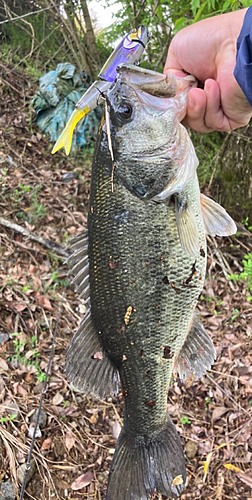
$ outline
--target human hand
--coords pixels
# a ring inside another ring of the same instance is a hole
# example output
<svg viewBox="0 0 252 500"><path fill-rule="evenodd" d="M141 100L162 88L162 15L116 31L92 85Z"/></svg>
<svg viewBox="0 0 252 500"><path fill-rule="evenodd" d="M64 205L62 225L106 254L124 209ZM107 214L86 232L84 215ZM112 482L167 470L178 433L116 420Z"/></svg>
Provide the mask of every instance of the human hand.
<svg viewBox="0 0 252 500"><path fill-rule="evenodd" d="M164 70L164 74L174 74L178 76L184 76L189 73L195 76L203 88L194 88L189 91L187 113L183 123L199 132L210 132L214 130L223 131L230 131L246 125L252 116L252 108L235 78L233 74L236 61L236 42L243 24L244 17L247 9L242 10L206 19L187 27L176 34L170 45Z"/></svg>

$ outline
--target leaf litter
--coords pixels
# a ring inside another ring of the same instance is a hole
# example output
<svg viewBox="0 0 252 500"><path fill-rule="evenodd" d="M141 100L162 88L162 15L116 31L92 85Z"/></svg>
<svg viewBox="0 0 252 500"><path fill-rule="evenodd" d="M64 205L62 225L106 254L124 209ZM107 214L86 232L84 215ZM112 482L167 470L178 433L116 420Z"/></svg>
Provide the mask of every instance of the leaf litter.
<svg viewBox="0 0 252 500"><path fill-rule="evenodd" d="M168 409L181 436L187 460L188 484L181 500L238 500L252 499L252 435L251 431L252 411L252 363L251 344L252 304L246 300L246 290L242 283L237 282L231 291L220 262L227 262L233 272L237 272L236 266L241 264L247 249L252 250L252 237L242 235L234 241L230 238L218 239L218 249L209 239L208 276L198 307L199 313L216 346L217 360L209 374L198 381L184 384L175 378L168 395ZM20 487L17 471L25 462L30 444L33 425L32 415L37 410L52 339L52 334L66 283L68 271L61 257L12 229L0 226L1 251L0 278L0 334L4 340L0 342L0 479L3 485L12 483L17 494ZM43 406L44 425L40 425L40 435L35 441L33 474L26 488L25 499L104 499L109 468L123 419L122 396L101 401L85 397L69 385L64 372L64 357L71 338L85 311L85 306L71 289L67 289L59 329L48 387ZM91 154L79 153L67 159L61 152L54 158L50 153L52 147L38 131L33 123L29 108L30 99L35 92L35 86L26 80L22 72L5 73L5 81L16 79L23 89L23 100L8 86L2 86L4 120L0 136L1 213L4 218L64 247L68 238L77 234L86 227ZM155 494L153 500L163 498ZM70 182L63 180L69 175ZM225 259L218 257L221 252Z"/></svg>

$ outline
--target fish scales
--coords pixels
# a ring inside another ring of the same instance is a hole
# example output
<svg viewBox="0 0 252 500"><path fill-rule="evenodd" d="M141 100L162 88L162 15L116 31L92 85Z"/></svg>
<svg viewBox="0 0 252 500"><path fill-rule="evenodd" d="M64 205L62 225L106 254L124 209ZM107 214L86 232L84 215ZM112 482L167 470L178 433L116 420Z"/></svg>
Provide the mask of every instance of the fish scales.
<svg viewBox="0 0 252 500"><path fill-rule="evenodd" d="M196 172L198 162L190 139L180 121L185 113L187 93L194 80L190 77L179 79L123 64L118 70L118 78L108 91L106 96L110 123L102 123L97 141L92 168L88 225L88 239L86 234L77 236L71 244L72 252L69 261L77 288L86 301L87 313L74 336L67 354L66 368L69 378L79 390L101 397L118 392L119 377L125 404L124 423L118 440L109 475L106 500L148 500L155 491L167 496L178 498L185 487L186 476L185 461L178 433L167 412L167 394L174 367L182 380L192 376L199 378L210 368L215 358L215 350L211 340L195 313L196 302L203 287L206 263L206 229L209 234L227 235L235 233L235 224L223 208L212 200L200 194ZM110 133L115 160L113 165L108 139Z"/></svg>
<svg viewBox="0 0 252 500"><path fill-rule="evenodd" d="M98 146L92 173L88 222L91 295L91 308L93 321L100 334L102 345L119 371L123 390L127 393L126 400L125 424L133 431L145 434L163 424L167 416L167 398L166 394L170 381L174 360L188 331L189 322L202 286L206 259L199 254L190 258L178 250L180 246L177 232L174 205L147 203L138 199L123 186L116 184L112 194L111 189L111 172L108 167L111 163L111 158L103 150L106 137L104 133L100 140L103 147ZM201 238L201 246L205 249L205 236L199 206L195 198L195 209L199 214L198 219ZM184 283L190 274L194 263L197 269L197 274L187 287ZM126 311L130 305L133 309L127 326L124 321ZM164 359L164 347L170 347L171 351L170 359ZM156 403L153 407L146 405L148 401ZM190 313L184 314L185 309Z"/></svg>

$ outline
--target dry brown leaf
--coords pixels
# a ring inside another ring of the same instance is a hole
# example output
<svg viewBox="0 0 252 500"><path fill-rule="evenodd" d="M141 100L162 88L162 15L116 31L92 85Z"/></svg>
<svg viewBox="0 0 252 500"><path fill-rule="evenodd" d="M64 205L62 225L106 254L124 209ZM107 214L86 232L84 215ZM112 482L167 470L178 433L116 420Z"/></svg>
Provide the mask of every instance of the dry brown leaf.
<svg viewBox="0 0 252 500"><path fill-rule="evenodd" d="M27 308L28 304L24 303L13 302L12 305L13 309L17 312L18 312L18 313L23 311L23 310Z"/></svg>
<svg viewBox="0 0 252 500"><path fill-rule="evenodd" d="M25 357L27 360L31 358L34 354L34 349L32 349L30 350L25 353Z"/></svg>
<svg viewBox="0 0 252 500"><path fill-rule="evenodd" d="M3 379L0 375L0 402L3 401L3 400L5 396L5 384Z"/></svg>
<svg viewBox="0 0 252 500"><path fill-rule="evenodd" d="M76 439L75 438L74 434L69 431L67 431L65 440L65 444L68 451L70 451L75 444Z"/></svg>
<svg viewBox="0 0 252 500"><path fill-rule="evenodd" d="M86 412L89 414L95 414L99 412L99 408L95 408L89 409L91 408L87 409L86 408Z"/></svg>
<svg viewBox="0 0 252 500"><path fill-rule="evenodd" d="M252 488L252 476L245 473L237 473L237 475L241 481L251 488Z"/></svg>
<svg viewBox="0 0 252 500"><path fill-rule="evenodd" d="M25 396L28 394L28 393L26 389L19 384L19 382L17 382L13 384L13 390L15 395L20 394L18 395Z"/></svg>
<svg viewBox="0 0 252 500"><path fill-rule="evenodd" d="M50 438L46 438L48 439L45 439L42 443L40 450L41 451L45 450L49 450L50 449L52 444L52 439Z"/></svg>
<svg viewBox="0 0 252 500"><path fill-rule="evenodd" d="M84 474L80 476L72 483L71 488L72 490L76 491L81 489L89 485L92 481L94 477L94 476L93 472L89 470Z"/></svg>
<svg viewBox="0 0 252 500"><path fill-rule="evenodd" d="M185 452L188 458L191 459L195 457L197 453L198 449L198 443L194 441L191 440L187 442L185 446Z"/></svg>
<svg viewBox="0 0 252 500"><path fill-rule="evenodd" d="M64 400L64 398L60 392L57 392L53 398L52 401L53 405L57 406L57 405L61 404Z"/></svg>
<svg viewBox="0 0 252 500"><path fill-rule="evenodd" d="M3 371L8 371L8 365L1 357L0 360L0 369L5 370Z"/></svg>
<svg viewBox="0 0 252 500"><path fill-rule="evenodd" d="M230 410L229 408L225 407L217 407L213 410L212 417L212 418L214 422L219 419L227 412Z"/></svg>
<svg viewBox="0 0 252 500"><path fill-rule="evenodd" d="M179 485L183 483L183 480L182 475L177 475L179 476L176 476L173 480L171 484L173 486L175 486Z"/></svg>
<svg viewBox="0 0 252 500"><path fill-rule="evenodd" d="M92 416L91 414L90 421L91 423L95 425L98 421L99 417L99 415L97 414L93 414Z"/></svg>
<svg viewBox="0 0 252 500"><path fill-rule="evenodd" d="M116 439L118 439L121 429L121 426L118 420L116 420L113 425L112 429L113 437Z"/></svg>
<svg viewBox="0 0 252 500"><path fill-rule="evenodd" d="M99 352L96 352L93 356L94 359L103 360L103 356L104 357L102 352L101 351L97 351Z"/></svg>
<svg viewBox="0 0 252 500"><path fill-rule="evenodd" d="M38 291L35 295L36 301L42 308L47 310L51 312L53 311L53 308L48 297L45 296L40 294Z"/></svg>

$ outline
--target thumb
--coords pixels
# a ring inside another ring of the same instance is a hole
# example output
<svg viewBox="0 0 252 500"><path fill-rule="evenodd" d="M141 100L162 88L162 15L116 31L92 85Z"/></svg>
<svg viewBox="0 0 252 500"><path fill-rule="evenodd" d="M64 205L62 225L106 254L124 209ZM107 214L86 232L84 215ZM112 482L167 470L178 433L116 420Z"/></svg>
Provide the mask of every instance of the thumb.
<svg viewBox="0 0 252 500"><path fill-rule="evenodd" d="M164 74L174 74L175 76L182 77L186 76L187 72L182 70L184 69L183 68L179 62L177 57L176 56L174 48L174 39L173 39L168 50L168 52L164 68Z"/></svg>
<svg viewBox="0 0 252 500"><path fill-rule="evenodd" d="M168 75L172 74L178 77L184 77L188 75L189 74L185 72L181 69L168 68L165 66L164 70L164 74Z"/></svg>

